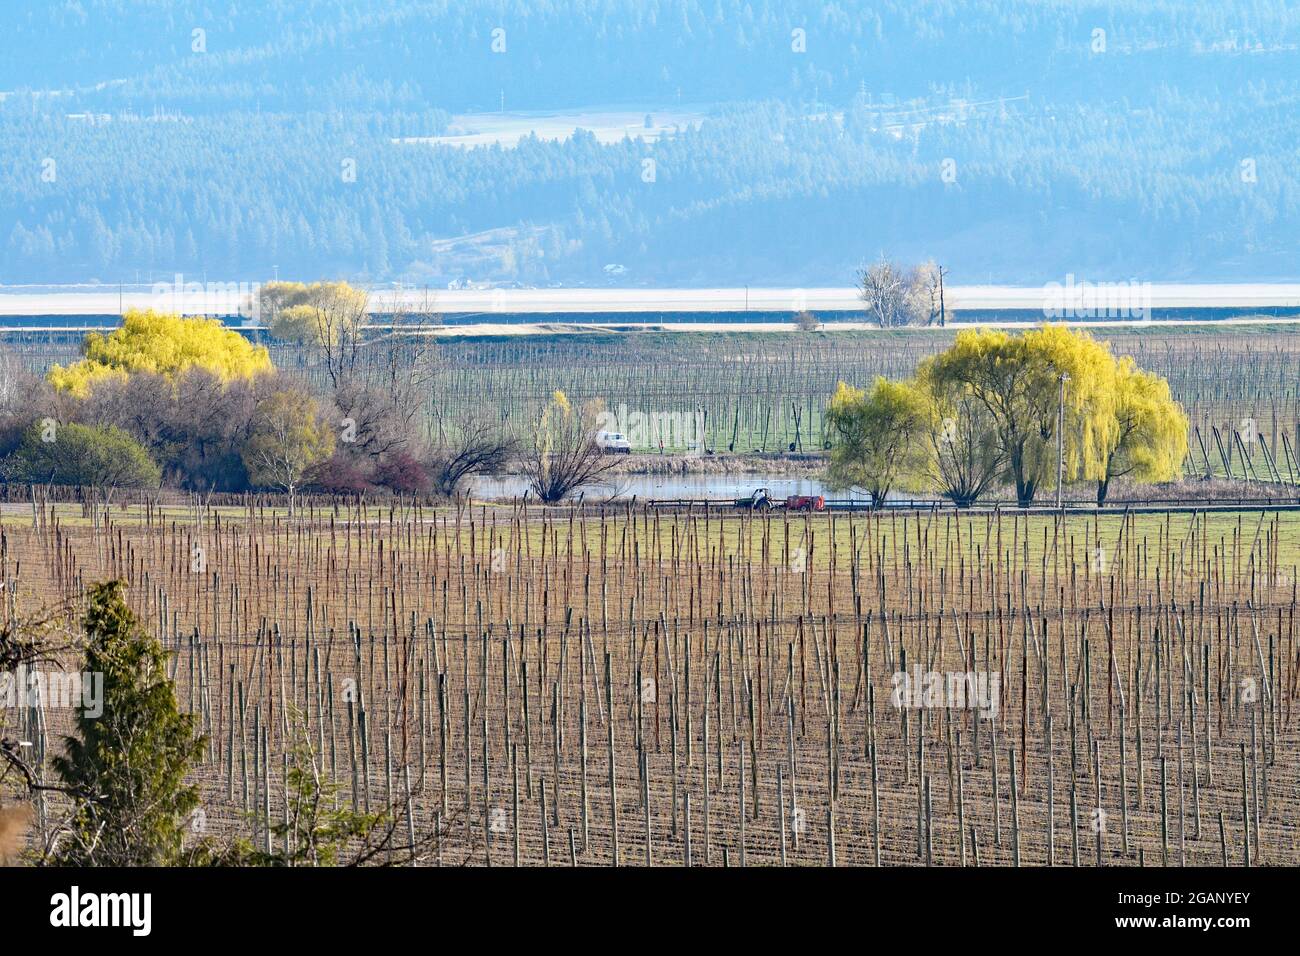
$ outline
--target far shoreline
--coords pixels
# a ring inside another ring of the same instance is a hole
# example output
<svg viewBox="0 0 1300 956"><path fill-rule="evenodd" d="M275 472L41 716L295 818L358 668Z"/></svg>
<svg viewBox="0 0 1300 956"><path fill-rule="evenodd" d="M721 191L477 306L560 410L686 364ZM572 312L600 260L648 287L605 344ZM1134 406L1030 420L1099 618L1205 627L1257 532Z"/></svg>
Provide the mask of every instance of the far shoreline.
<svg viewBox="0 0 1300 956"><path fill-rule="evenodd" d="M493 316L525 314L623 313L690 312L844 313L846 318L863 313L854 287L772 288L768 287L676 288L551 288L439 289L429 286L404 286L400 291L391 284L371 287L374 313L390 311L395 301L407 308L428 308L446 314L475 314L491 325ZM217 279L201 283L202 291L194 290L195 276L183 276L184 291L160 293L155 286L145 284L26 285L0 286L0 316L62 316L119 314L131 309L159 308L191 314L239 315L258 282ZM1236 309L1300 309L1300 283L1151 283L1145 300L1150 310L1197 308ZM948 311L1041 310L1050 292L1047 286L953 285L946 290ZM1113 319L1099 319L1091 320L1111 325Z"/></svg>

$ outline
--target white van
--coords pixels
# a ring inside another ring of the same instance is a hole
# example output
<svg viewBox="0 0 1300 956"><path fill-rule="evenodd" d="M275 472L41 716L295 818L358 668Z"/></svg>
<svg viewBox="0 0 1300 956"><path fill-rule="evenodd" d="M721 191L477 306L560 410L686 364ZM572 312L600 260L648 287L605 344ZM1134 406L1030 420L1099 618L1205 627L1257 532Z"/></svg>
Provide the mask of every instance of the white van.
<svg viewBox="0 0 1300 956"><path fill-rule="evenodd" d="M603 431L596 432L595 441L598 448L605 454L630 454L631 450L630 443L626 436L620 433Z"/></svg>

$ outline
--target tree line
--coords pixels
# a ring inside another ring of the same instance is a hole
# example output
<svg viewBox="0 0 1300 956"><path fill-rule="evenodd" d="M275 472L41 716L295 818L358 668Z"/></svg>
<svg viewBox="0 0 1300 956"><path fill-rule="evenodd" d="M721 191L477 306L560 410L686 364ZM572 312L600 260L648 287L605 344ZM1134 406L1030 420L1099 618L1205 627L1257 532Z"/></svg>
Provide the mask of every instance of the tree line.
<svg viewBox="0 0 1300 956"><path fill-rule="evenodd" d="M275 369L267 349L217 321L146 311L127 312L119 329L86 336L80 362L52 366L42 378L28 373L11 361L0 362L0 475L13 482L88 487L108 498L114 489L168 486L204 492L263 489L286 494L291 509L299 492L454 494L469 476L498 468L514 445L476 415L444 422L436 437L430 427L428 390L437 359L426 312L390 310L383 330L372 327L370 295L341 282L308 285L270 284L262 292L273 331L292 343L304 362L295 374Z"/></svg>
<svg viewBox="0 0 1300 956"><path fill-rule="evenodd" d="M296 360L291 370L276 368L268 350L214 319L130 310L117 330L86 335L78 362L52 365L40 378L0 352L0 478L21 484L79 486L107 502L117 489L173 487L206 493L260 490L284 494L291 514L302 492L349 496L376 493L451 497L461 492L472 477L514 472L526 479L531 497L548 504L562 501L609 473L618 459L604 454L598 439L605 404L598 400L573 402L559 389L524 420L510 422L502 410L481 405L445 408L434 387L441 363L432 333L441 320L429 300L413 307L342 282L271 282L259 289L259 308L279 356Z"/></svg>
<svg viewBox="0 0 1300 956"><path fill-rule="evenodd" d="M912 379L893 381L880 377L866 390L840 382L828 405L827 420L833 443L828 474L833 485L865 489L878 508L896 488L936 492L963 508L974 504L997 487L1010 485L1020 507L1028 507L1042 491L1079 481L1095 481L1097 504L1104 503L1112 481L1120 477L1139 482L1171 481L1179 477L1188 448L1188 419L1162 377L1139 368L1129 356L1118 357L1088 334L1058 326L1044 326L1020 335L989 329L963 330L948 349L922 361Z"/></svg>
<svg viewBox="0 0 1300 956"><path fill-rule="evenodd" d="M0 70L0 89L82 88L84 98L101 107L153 102L194 111L246 106L340 108L366 102L387 110L425 101L453 110L496 108L501 89L515 109L539 109L585 102L596 88L612 103L682 96L687 102L779 96L828 99L856 92L861 83L898 92L967 79L995 93L1022 92L1048 75L1080 97L1115 97L1159 82L1212 84L1236 73L1247 51L1283 49L1296 39L1296 26L1283 0L1252 3L1248 19L1232 6L1201 0L1186 3L1088 0L1077 3L992 2L915 5L902 0L884 0L858 12L812 0L659 0L651 4L614 0L578 4L535 0L390 0L362 5L346 0L286 0L257 8L192 0L143 7L128 0L90 0L52 7L41 0L11 0L5 12L12 42ZM1281 73L1288 64L1254 55L1249 72L1264 79ZM97 37L96 44L68 43L71 34Z"/></svg>

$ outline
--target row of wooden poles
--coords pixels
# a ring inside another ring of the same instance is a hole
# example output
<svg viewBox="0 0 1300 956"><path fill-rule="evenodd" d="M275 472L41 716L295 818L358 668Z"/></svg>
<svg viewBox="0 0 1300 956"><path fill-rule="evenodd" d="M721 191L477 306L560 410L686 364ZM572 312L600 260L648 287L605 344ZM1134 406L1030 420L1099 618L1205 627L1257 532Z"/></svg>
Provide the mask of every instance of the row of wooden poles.
<svg viewBox="0 0 1300 956"><path fill-rule="evenodd" d="M77 596L88 581L123 576L141 618L166 640L183 705L199 715L208 742L200 778L208 826L270 840L271 824L288 812L287 771L295 746L307 740L325 772L358 809L400 806L408 829L439 834L430 862L991 864L1297 862L1287 828L1297 800L1295 594L1287 515L1092 518L922 515L673 517L621 508L599 516L511 511L307 513L294 520L250 510L242 513L117 513L90 527L51 510L2 534L0 559L11 593ZM951 700L903 702L895 697L896 674L973 675L998 688L996 708Z"/></svg>

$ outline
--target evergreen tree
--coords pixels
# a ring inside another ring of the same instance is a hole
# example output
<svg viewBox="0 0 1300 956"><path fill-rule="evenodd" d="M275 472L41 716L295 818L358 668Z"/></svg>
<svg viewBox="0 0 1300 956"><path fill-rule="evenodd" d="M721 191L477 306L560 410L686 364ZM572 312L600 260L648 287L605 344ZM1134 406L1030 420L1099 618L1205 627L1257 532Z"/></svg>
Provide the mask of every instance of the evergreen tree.
<svg viewBox="0 0 1300 956"><path fill-rule="evenodd" d="M180 712L173 683L166 675L166 654L160 642L141 627L124 599L123 582L115 580L94 586L89 593L89 608L82 624L88 641L84 670L103 679L103 714L93 718L85 709L77 713L74 735L65 738L66 755L54 759L54 769L62 784L75 796L74 815L54 854L55 863L74 866L164 866L180 860L187 818L199 803L197 788L184 784L186 774L202 752L203 739L196 734L195 716Z"/></svg>

